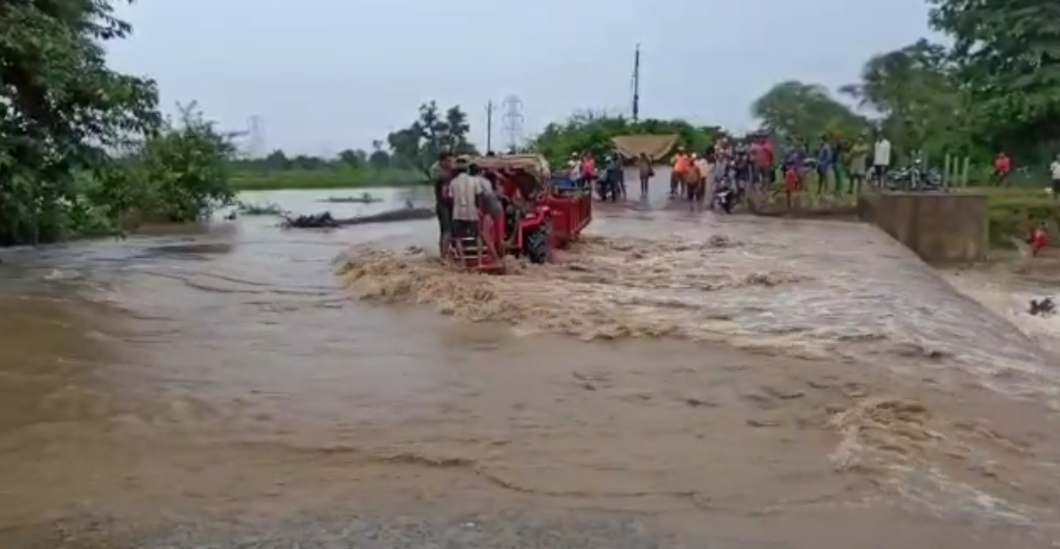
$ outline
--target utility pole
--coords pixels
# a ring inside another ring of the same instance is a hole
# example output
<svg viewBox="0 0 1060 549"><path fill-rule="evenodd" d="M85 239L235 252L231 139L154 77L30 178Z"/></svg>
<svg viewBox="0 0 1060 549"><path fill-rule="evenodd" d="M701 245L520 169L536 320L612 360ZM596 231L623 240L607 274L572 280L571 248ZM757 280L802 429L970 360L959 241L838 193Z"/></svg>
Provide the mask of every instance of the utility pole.
<svg viewBox="0 0 1060 549"><path fill-rule="evenodd" d="M487 115L486 138L486 152L488 153L492 151L492 125L494 108L492 100L487 103Z"/></svg>
<svg viewBox="0 0 1060 549"><path fill-rule="evenodd" d="M639 118L639 104L640 96L639 92L640 76L640 46L638 43L635 50L633 76L632 121L637 124Z"/></svg>

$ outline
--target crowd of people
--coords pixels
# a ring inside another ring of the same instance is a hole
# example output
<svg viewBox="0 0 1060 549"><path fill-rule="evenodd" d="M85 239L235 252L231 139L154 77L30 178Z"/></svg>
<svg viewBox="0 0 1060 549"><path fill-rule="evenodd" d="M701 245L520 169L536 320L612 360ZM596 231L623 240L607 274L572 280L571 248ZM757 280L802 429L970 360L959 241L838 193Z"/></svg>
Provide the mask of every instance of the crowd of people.
<svg viewBox="0 0 1060 549"><path fill-rule="evenodd" d="M696 209L705 204L710 208L715 207L716 197L720 194L738 199L749 191L763 192L778 188L790 196L807 190L807 181L815 180L818 195L827 192L857 194L866 182L881 183L887 175L893 159L891 142L881 135L872 145L857 143L851 145L833 137L823 136L812 150L800 142L791 143L780 150L767 134L755 133L739 139L722 137L712 146L701 152L678 148L671 158L670 198L688 200L691 208ZM594 156L587 152L573 155L566 166L570 175L585 183L614 186L617 190L616 196L626 197L622 156L616 151L604 158L605 168L601 171ZM642 154L634 160L639 177L640 199L646 199L657 164L662 160Z"/></svg>
<svg viewBox="0 0 1060 549"><path fill-rule="evenodd" d="M836 193L858 193L864 183L886 179L892 160L891 142L881 135L872 145L858 144L848 146L823 138L812 155L800 144L789 145L779 154L772 140L766 135L753 134L741 140L722 138L703 153L691 152L679 146L672 156L669 195L672 200L686 200L692 210L719 207L729 213L745 192L769 192L774 189L787 195L790 208L792 195L806 190L807 177L816 178L816 193L823 194L830 188ZM496 191L496 186L471 159L443 153L435 165L434 190L439 231L439 248L443 257L453 240L477 234L481 223L502 219L505 209ZM626 198L624 162L621 153L615 151L605 157L602 169L591 153L575 154L568 163L569 176L588 185L610 185L612 198ZM639 180L640 199L646 200L658 160L642 153L634 161ZM994 161L993 184L1005 186L1012 171L1012 160L1002 151ZM1047 231L1036 225L1025 239L1036 256L1045 246ZM1053 198L1060 196L1060 155L1050 165ZM501 245L486 238L486 246ZM487 227L486 235L494 232ZM848 184L843 184L844 173Z"/></svg>

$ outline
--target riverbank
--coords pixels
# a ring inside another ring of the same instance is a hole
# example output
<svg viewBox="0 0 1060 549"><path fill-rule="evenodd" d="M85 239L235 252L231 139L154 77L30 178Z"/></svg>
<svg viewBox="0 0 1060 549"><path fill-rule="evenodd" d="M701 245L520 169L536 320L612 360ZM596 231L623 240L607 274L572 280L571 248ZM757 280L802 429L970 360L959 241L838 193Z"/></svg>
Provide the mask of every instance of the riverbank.
<svg viewBox="0 0 1060 549"><path fill-rule="evenodd" d="M237 171L231 175L230 186L236 191L296 189L300 190L357 188L410 187L426 184L426 179L422 173L413 170L387 169L346 169L342 168L336 169L325 168L317 170L294 169L290 170L256 171Z"/></svg>

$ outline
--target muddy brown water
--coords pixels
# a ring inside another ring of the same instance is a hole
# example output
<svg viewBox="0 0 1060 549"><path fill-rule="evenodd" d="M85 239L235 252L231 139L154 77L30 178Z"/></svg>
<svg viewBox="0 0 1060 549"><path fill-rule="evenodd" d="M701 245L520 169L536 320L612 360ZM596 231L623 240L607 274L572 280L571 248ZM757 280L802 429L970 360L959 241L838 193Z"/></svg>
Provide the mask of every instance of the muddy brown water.
<svg viewBox="0 0 1060 549"><path fill-rule="evenodd" d="M482 277L450 272L431 257L435 235L430 221L380 225L330 232L280 231L271 219L249 218L181 233L4 252L0 288L0 547L101 547L119 531L142 541L173 523L215 521L267 526L300 517L347 514L443 516L513 510L535 514L630 517L692 546L835 548L1053 546L1060 537L1060 445L1055 358L1004 318L950 288L939 276L877 231L855 223L726 217L663 209L661 195L646 204L600 207L589 237L549 267L513 265L512 276ZM388 206L317 204L327 193L260 193L248 199L278 202L302 212L369 213Z"/></svg>

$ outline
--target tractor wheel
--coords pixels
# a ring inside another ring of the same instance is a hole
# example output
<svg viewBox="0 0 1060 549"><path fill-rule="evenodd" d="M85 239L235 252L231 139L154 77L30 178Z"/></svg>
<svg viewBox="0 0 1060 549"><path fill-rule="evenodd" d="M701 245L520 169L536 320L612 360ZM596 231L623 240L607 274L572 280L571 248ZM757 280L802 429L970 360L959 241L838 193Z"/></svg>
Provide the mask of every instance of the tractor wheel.
<svg viewBox="0 0 1060 549"><path fill-rule="evenodd" d="M551 227L547 220L529 231L524 236L524 254L532 264L543 264L549 261L551 254Z"/></svg>

